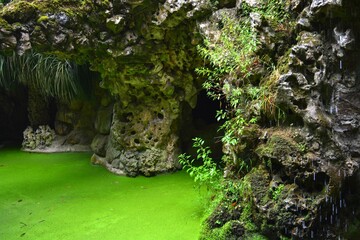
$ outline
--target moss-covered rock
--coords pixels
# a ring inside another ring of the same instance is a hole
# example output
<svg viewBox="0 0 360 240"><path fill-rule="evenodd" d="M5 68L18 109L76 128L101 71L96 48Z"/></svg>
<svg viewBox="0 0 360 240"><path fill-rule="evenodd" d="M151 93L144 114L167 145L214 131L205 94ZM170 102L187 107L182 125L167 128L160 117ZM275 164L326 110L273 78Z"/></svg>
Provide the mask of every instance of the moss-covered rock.
<svg viewBox="0 0 360 240"><path fill-rule="evenodd" d="M263 235L275 239L282 237L303 238L332 238L347 225L340 213L348 215L350 207L344 208L345 203L350 204L351 191L345 192L344 182L358 170L360 164L359 109L358 52L357 33L360 29L356 16L360 10L353 1L286 1L286 13L296 20L296 25L274 20L279 16L270 14L267 21L261 15L268 14L260 9L266 2L274 12L280 1L243 1L236 6L235 1L192 1L111 1L69 0L63 1L35 0L31 1L15 1L2 8L0 14L0 48L4 51L16 50L20 54L31 48L80 62L88 62L93 70L101 74L100 85L109 91L115 102L109 129L110 107L104 115L102 109L110 106L111 100L104 98L95 129L93 123L97 107L72 109L60 108L57 118L58 124L58 133L67 134L76 131L67 142L78 143L83 136L88 140L98 134L93 143L94 163L100 163L115 173L135 176L139 174L150 175L178 168L179 135L182 118L183 109L196 106L197 89L200 84L194 75L194 68L203 64L199 59L195 46L203 36L208 36L210 46L216 46L224 21L223 14L236 18L246 16L255 37L259 38L259 48L254 51L253 64L238 74L236 68L232 77L221 76L220 80L228 83L228 88L219 87L226 92L226 98L231 98L235 87L241 87L248 81L250 87L261 86L271 92L256 99L239 97L239 107L247 120L255 116L256 124L233 125L242 129L231 144L226 145L224 149L232 161L228 161L226 170L232 178L225 186L225 195L222 202L207 221L203 238L245 238L259 232ZM79 129L85 129L85 135L79 134ZM250 70L251 77L244 80ZM226 8L217 12L219 6ZM259 66L260 59L264 66ZM353 200L352 209L356 208Z"/></svg>
<svg viewBox="0 0 360 240"><path fill-rule="evenodd" d="M12 23L19 22L24 23L28 21L33 19L36 15L37 9L38 11L37 5L27 1L14 1L14 3L10 4L7 5L0 10L0 16L6 20L7 22Z"/></svg>

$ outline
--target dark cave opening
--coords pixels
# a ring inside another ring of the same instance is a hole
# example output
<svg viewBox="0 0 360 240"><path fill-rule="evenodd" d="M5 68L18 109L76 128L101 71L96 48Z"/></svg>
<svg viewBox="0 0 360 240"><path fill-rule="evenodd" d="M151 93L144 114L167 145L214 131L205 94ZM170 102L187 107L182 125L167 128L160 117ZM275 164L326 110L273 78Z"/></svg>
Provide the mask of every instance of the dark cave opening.
<svg viewBox="0 0 360 240"><path fill-rule="evenodd" d="M360 193L359 189L360 181L360 174L358 170L357 173L349 177L345 177L340 188L327 195L325 199L319 207L317 217L315 223L311 228L314 236L323 239L328 239L327 237L330 232L342 239L357 240L360 232L360 213L358 203L360 199ZM328 185L324 191L328 191Z"/></svg>
<svg viewBox="0 0 360 240"><path fill-rule="evenodd" d="M192 110L193 123L196 129L208 128L206 127L213 124L218 124L218 122L215 117L216 116L216 112L221 109L220 102L221 101L215 101L210 99L207 95L206 90L201 90L203 91L200 91L197 97L197 103L196 107Z"/></svg>
<svg viewBox="0 0 360 240"><path fill-rule="evenodd" d="M29 125L27 110L27 97L28 93L25 87L19 87L15 90L7 91L0 89L0 145L20 145L22 141L24 129Z"/></svg>
<svg viewBox="0 0 360 240"><path fill-rule="evenodd" d="M0 145L13 146L20 146L23 140L23 132L27 127L31 125L29 118L29 94L28 89L24 86L17 86L16 89L7 90L1 89L0 90ZM47 104L40 106L37 106L44 110L40 113L35 113L38 114L46 115L44 119L47 121L42 124L48 125L54 129L55 120L57 111L57 107L56 100L52 98L46 100ZM38 126L34 126L35 128Z"/></svg>
<svg viewBox="0 0 360 240"><path fill-rule="evenodd" d="M198 137L202 138L205 142L205 146L209 146L212 152L211 157L215 160L219 161L222 156L222 145L221 141L222 133L218 131L218 130L222 123L216 120L216 112L221 109L221 102L212 100L208 97L205 90L203 90L198 93L197 98L197 103L196 107L192 110L189 105L186 107L185 114L189 116L184 122L181 133L182 143L182 150L196 159L196 150L192 146L194 137Z"/></svg>

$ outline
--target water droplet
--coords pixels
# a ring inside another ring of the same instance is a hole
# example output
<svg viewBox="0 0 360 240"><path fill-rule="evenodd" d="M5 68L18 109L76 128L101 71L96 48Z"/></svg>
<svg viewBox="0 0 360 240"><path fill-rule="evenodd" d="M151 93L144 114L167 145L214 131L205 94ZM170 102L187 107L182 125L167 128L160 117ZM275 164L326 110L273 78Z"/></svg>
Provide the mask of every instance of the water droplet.
<svg viewBox="0 0 360 240"><path fill-rule="evenodd" d="M330 219L330 224L333 224L333 216L331 214Z"/></svg>
<svg viewBox="0 0 360 240"><path fill-rule="evenodd" d="M346 207L346 203L344 198L343 203L345 209Z"/></svg>
<svg viewBox="0 0 360 240"><path fill-rule="evenodd" d="M313 176L313 180L316 181L316 173L314 172Z"/></svg>
<svg viewBox="0 0 360 240"><path fill-rule="evenodd" d="M314 238L314 234L312 230L311 233L311 238Z"/></svg>
<svg viewBox="0 0 360 240"><path fill-rule="evenodd" d="M340 59L339 66L341 70L343 67L342 59L341 61Z"/></svg>
<svg viewBox="0 0 360 240"><path fill-rule="evenodd" d="M330 103L330 114L334 114L335 112L335 92L333 91L331 96Z"/></svg>

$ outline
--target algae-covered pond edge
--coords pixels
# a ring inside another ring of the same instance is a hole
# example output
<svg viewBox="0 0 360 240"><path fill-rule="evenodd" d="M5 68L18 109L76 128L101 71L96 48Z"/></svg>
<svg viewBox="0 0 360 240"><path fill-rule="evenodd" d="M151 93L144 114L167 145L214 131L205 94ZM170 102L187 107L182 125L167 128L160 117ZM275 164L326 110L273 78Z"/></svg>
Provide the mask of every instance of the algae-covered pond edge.
<svg viewBox="0 0 360 240"><path fill-rule="evenodd" d="M91 155L87 153L54 153L50 154L28 153L13 149L0 149L0 190L0 239L147 239L198 239L199 236L203 205L190 177L183 171L168 174L164 174L154 177L144 177L130 178L111 174L101 167L92 165L89 160Z"/></svg>

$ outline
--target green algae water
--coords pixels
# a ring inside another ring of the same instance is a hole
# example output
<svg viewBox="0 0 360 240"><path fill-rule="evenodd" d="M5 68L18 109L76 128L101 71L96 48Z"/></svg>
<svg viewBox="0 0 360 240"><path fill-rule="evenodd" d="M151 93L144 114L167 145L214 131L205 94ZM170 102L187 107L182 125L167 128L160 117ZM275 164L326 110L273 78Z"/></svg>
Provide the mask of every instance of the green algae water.
<svg viewBox="0 0 360 240"><path fill-rule="evenodd" d="M131 178L113 175L101 167L91 165L89 161L91 155L84 153L65 153L47 154L27 153L12 149L0 150L0 239L47 239L93 239L150 240L173 239L190 240L197 239L200 231L201 211L202 207L197 193L193 186L193 181L186 173L180 172L148 178L144 177Z"/></svg>

